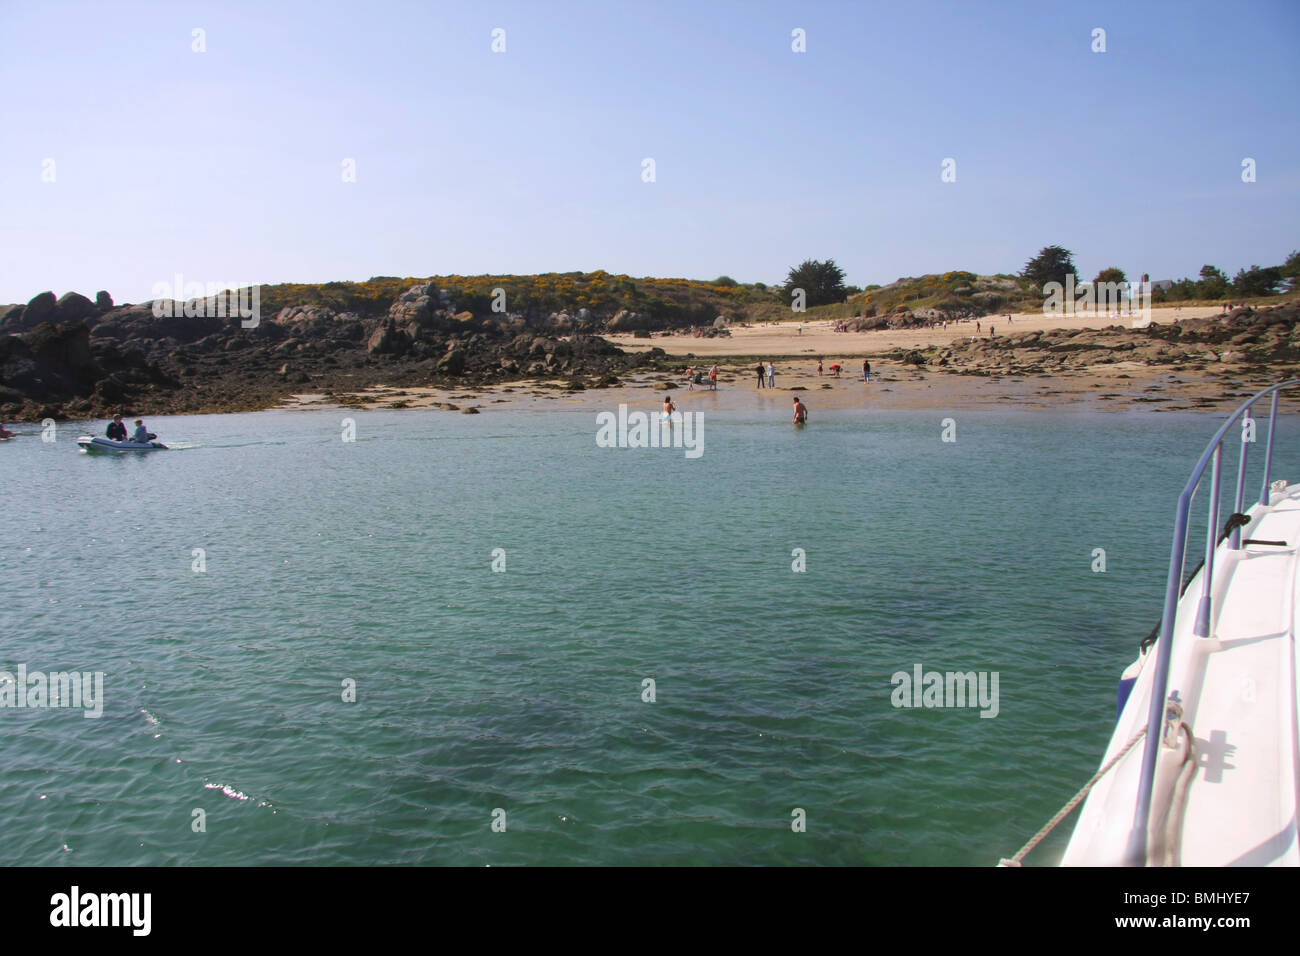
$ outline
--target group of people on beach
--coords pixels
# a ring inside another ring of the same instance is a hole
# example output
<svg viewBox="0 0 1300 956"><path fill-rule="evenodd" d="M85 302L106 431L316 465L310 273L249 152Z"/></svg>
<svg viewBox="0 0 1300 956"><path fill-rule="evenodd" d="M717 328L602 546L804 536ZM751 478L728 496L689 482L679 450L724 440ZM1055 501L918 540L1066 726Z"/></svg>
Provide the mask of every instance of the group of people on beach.
<svg viewBox="0 0 1300 956"><path fill-rule="evenodd" d="M862 369L864 382L870 382L870 364L869 360L864 359ZM831 377L839 378L842 367L839 363L835 363L830 366ZM817 374L819 377L823 375L824 369L823 361L819 358L817 366Z"/></svg>
<svg viewBox="0 0 1300 956"><path fill-rule="evenodd" d="M715 363L706 373L703 369L688 366L685 370L685 378L688 390L692 390L695 384L708 384L711 389L717 391L718 367ZM765 363L760 362L754 367L757 388L775 388L776 369L772 360ZM862 381L870 382L871 368L869 360L864 359L862 366ZM838 362L830 366L831 377L839 378L842 367ZM826 370L822 359L818 359L816 371L818 376L822 376Z"/></svg>
<svg viewBox="0 0 1300 956"><path fill-rule="evenodd" d="M701 369L691 367L687 367L685 374L688 390L693 390L693 384L705 384L706 373ZM717 387L718 367L715 363L707 373L707 380L712 390L716 391Z"/></svg>

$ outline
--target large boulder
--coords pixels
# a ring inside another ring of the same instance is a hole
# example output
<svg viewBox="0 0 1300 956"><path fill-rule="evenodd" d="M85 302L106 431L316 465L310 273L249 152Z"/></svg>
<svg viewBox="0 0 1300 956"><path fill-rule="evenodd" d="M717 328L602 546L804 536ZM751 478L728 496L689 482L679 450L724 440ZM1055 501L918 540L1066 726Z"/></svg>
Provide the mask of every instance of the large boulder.
<svg viewBox="0 0 1300 956"><path fill-rule="evenodd" d="M210 335L239 329L238 318L210 316L186 316L182 310L171 315L155 315L150 302L139 305L120 307L102 315L92 332L95 339L113 339L121 341L171 338L183 343L195 342Z"/></svg>
<svg viewBox="0 0 1300 956"><path fill-rule="evenodd" d="M423 326L432 324L435 314L442 304L442 299L435 284L429 283L414 286L402 293L392 304L389 309L389 316L397 325L406 325L414 321Z"/></svg>
<svg viewBox="0 0 1300 956"><path fill-rule="evenodd" d="M58 301L52 292L46 291L35 296L27 303L23 317L23 323L26 328L33 328L42 322L52 320Z"/></svg>
<svg viewBox="0 0 1300 956"><path fill-rule="evenodd" d="M37 361L45 365L72 372L80 372L93 366L88 329L83 323L70 322L56 326L51 323L44 323L21 338Z"/></svg>
<svg viewBox="0 0 1300 956"><path fill-rule="evenodd" d="M6 336L0 354L0 384L35 400L65 399L90 393L97 370L91 353L88 328L82 323L72 322L61 325L45 322L21 336Z"/></svg>
<svg viewBox="0 0 1300 956"><path fill-rule="evenodd" d="M94 303L86 297L76 292L68 292L58 299L55 308L55 316L60 321L78 321L94 314L96 310Z"/></svg>
<svg viewBox="0 0 1300 956"><path fill-rule="evenodd" d="M387 322L377 328L371 335L367 343L367 352L372 355L390 355L397 356L403 354L408 350L411 343L406 333L395 328L394 321L391 317Z"/></svg>
<svg viewBox="0 0 1300 956"><path fill-rule="evenodd" d="M282 309L271 323L265 323L279 330L290 329L292 334L298 337L319 338L326 338L335 331L338 323L338 314L330 307L310 306L295 306Z"/></svg>
<svg viewBox="0 0 1300 956"><path fill-rule="evenodd" d="M448 375L457 376L463 373L466 363L466 354L464 350L453 347L437 362L437 371Z"/></svg>
<svg viewBox="0 0 1300 956"><path fill-rule="evenodd" d="M648 328L650 324L650 317L648 313L642 313L625 310L620 310L608 323L608 330L615 332L625 332Z"/></svg>
<svg viewBox="0 0 1300 956"><path fill-rule="evenodd" d="M96 307L101 311L106 311L110 310L114 307L114 303L110 294L107 291L101 290L96 293L95 302Z"/></svg>

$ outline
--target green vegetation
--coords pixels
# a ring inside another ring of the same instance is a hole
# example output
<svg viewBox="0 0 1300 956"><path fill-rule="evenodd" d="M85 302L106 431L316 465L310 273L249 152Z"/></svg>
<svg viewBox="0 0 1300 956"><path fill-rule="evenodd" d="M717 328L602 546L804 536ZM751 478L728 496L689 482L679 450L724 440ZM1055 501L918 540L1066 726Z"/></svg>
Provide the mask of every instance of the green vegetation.
<svg viewBox="0 0 1300 956"><path fill-rule="evenodd" d="M967 271L954 271L917 277L903 277L888 285L871 285L841 304L810 310L808 319L839 319L857 316L883 316L905 309L916 311L933 309L953 316L970 314L975 315L1042 307L1042 295L1014 275L983 276Z"/></svg>
<svg viewBox="0 0 1300 956"><path fill-rule="evenodd" d="M1039 254L1027 262L1020 277L1041 291L1049 281L1065 284L1068 276L1073 276L1077 284L1078 274L1072 260L1073 253L1060 246L1049 246L1040 250Z"/></svg>
<svg viewBox="0 0 1300 956"><path fill-rule="evenodd" d="M798 266L790 268L784 288L784 301L788 304L792 304L796 289L803 291L803 304L809 308L817 306L843 302L845 298L844 273L831 258L824 262L813 260L806 260Z"/></svg>
<svg viewBox="0 0 1300 956"><path fill-rule="evenodd" d="M726 274L710 281L627 276L603 271L556 273L527 276L507 275L403 277L375 276L363 282L263 285L261 295L263 312L273 316L286 306L317 306L367 317L384 316L392 302L413 285L430 282L446 293L455 309L481 318L491 314L496 289L505 289L507 312L534 316L588 309L594 321L606 320L623 310L650 314L653 327L706 326L721 316L733 324L883 316L902 310L932 310L954 316L1041 309L1044 283L1078 275L1069 249L1049 245L1028 261L1021 273L986 276L962 270L900 279L887 285L869 284L860 289L844 283L845 272L832 261L807 260L790 270L784 286L739 282ZM1292 252L1280 266L1242 268L1231 280L1215 266L1204 265L1197 280L1183 279L1153 293L1155 303L1247 301L1300 290L1300 252ZM1125 282L1125 273L1114 266L1100 270L1094 282ZM797 287L805 290L807 311L798 313L791 310L791 292Z"/></svg>
<svg viewBox="0 0 1300 956"><path fill-rule="evenodd" d="M720 315L731 321L746 321L748 310L759 305L782 309L779 297L764 284L741 284L725 276L711 282L666 278L636 278L599 271L591 272L550 273L530 276L506 275L437 275L421 278L374 277L364 282L332 282L318 285L285 283L261 288L263 310L273 315L286 306L322 306L366 316L384 315L393 301L411 286L428 282L447 292L455 308L482 317L491 314L496 289L503 289L508 313L576 312L584 308L605 318L624 310L647 312L670 325L710 324Z"/></svg>
<svg viewBox="0 0 1300 956"><path fill-rule="evenodd" d="M1289 293L1300 291L1300 252L1293 251L1282 265L1266 267L1255 265L1242 269L1229 281L1225 273L1213 265L1204 265L1199 272L1199 281L1186 278L1173 282L1168 288L1156 290L1153 294L1153 303L1201 301L1210 302L1253 300L1272 297L1284 292Z"/></svg>

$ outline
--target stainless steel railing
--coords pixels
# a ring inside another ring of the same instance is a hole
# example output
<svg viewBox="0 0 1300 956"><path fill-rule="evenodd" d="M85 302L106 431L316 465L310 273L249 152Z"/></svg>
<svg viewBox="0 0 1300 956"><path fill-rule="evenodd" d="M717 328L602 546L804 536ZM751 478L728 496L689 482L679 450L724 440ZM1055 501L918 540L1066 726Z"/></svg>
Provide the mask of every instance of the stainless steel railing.
<svg viewBox="0 0 1300 956"><path fill-rule="evenodd" d="M1156 650L1156 660L1135 816L1126 852L1125 864L1139 866L1146 862L1149 823L1156 765L1163 735L1162 728L1168 703L1166 695L1177 607L1182 595L1190 510L1193 498L1208 465L1212 464L1211 491L1201 594L1193 633L1199 637L1209 636L1212 616L1212 585L1218 539L1222 446L1228 431L1235 422L1242 420L1242 438L1235 498L1235 514L1243 513L1248 449L1253 440L1253 433L1248 439L1247 424L1253 404L1266 396L1272 396L1262 484L1259 499L1261 505L1269 505L1271 464L1280 391L1300 385L1300 379L1292 379L1260 391L1245 402L1222 425L1206 447L1179 498L1165 600ZM1241 524L1232 521L1229 549L1241 549Z"/></svg>

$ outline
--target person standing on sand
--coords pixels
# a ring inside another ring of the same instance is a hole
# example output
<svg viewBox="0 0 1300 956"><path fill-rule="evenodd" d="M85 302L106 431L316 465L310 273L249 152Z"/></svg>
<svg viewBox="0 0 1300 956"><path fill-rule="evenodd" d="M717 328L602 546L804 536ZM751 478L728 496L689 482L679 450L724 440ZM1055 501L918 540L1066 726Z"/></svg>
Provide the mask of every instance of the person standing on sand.
<svg viewBox="0 0 1300 956"><path fill-rule="evenodd" d="M793 423L797 425L806 423L808 418L808 410L803 404L798 396L793 397L794 413Z"/></svg>
<svg viewBox="0 0 1300 956"><path fill-rule="evenodd" d="M774 365L770 360L767 365L767 370L768 388L775 388L775 372Z"/></svg>
<svg viewBox="0 0 1300 956"><path fill-rule="evenodd" d="M671 415L678 409L675 404L669 397L665 397L663 404L663 418L666 420L670 420Z"/></svg>
<svg viewBox="0 0 1300 956"><path fill-rule="evenodd" d="M820 377L823 373L823 367L822 362L819 358L817 368L817 373Z"/></svg>
<svg viewBox="0 0 1300 956"><path fill-rule="evenodd" d="M717 387L718 371L718 367L715 363L710 369L709 376L710 383L712 390L716 391Z"/></svg>
<svg viewBox="0 0 1300 956"><path fill-rule="evenodd" d="M840 377L840 372L841 366L837 362L831 366L833 377L838 378Z"/></svg>
<svg viewBox="0 0 1300 956"><path fill-rule="evenodd" d="M693 390L694 369L691 367L687 367L686 372L686 377L688 385L688 390Z"/></svg>
<svg viewBox="0 0 1300 956"><path fill-rule="evenodd" d="M990 332L989 334L992 338L995 334L995 327L991 325L990 328Z"/></svg>
<svg viewBox="0 0 1300 956"><path fill-rule="evenodd" d="M863 366L863 370L864 382L870 382L870 365L869 361L864 359Z"/></svg>
<svg viewBox="0 0 1300 956"><path fill-rule="evenodd" d="M981 329L980 328L980 324L978 320L976 323L976 327L977 333L979 333Z"/></svg>
<svg viewBox="0 0 1300 956"><path fill-rule="evenodd" d="M802 333L803 327L803 323L799 321L798 326L798 334L801 335Z"/></svg>
<svg viewBox="0 0 1300 956"><path fill-rule="evenodd" d="M760 362L757 366L757 387L761 389L764 387L764 383L765 371L762 363Z"/></svg>

